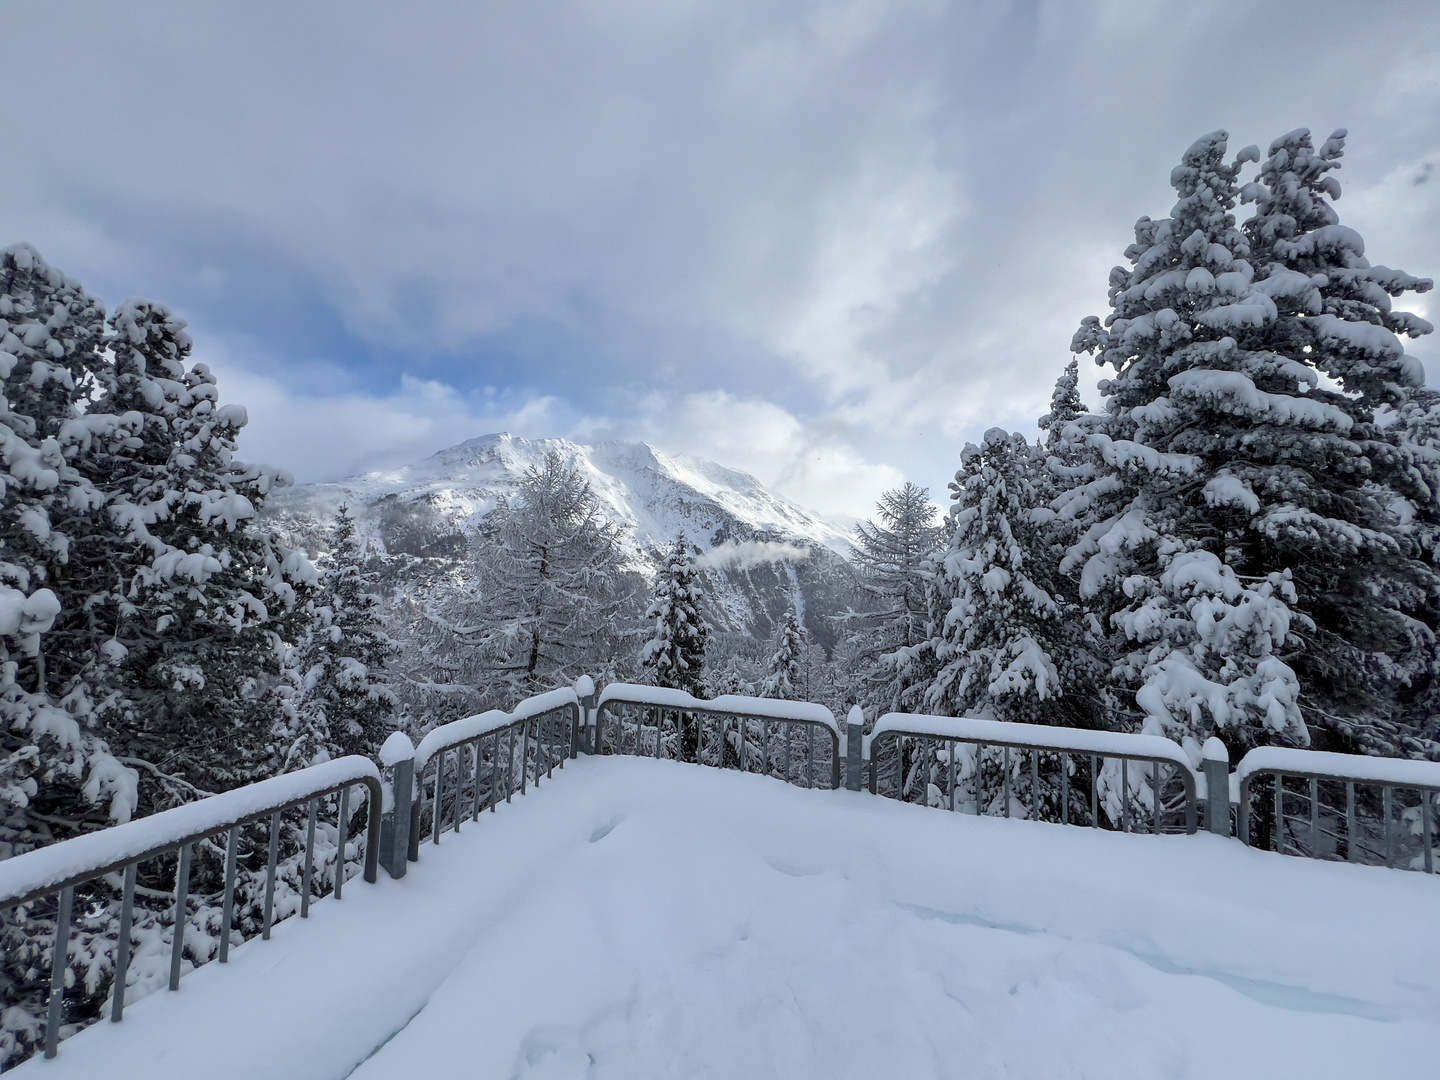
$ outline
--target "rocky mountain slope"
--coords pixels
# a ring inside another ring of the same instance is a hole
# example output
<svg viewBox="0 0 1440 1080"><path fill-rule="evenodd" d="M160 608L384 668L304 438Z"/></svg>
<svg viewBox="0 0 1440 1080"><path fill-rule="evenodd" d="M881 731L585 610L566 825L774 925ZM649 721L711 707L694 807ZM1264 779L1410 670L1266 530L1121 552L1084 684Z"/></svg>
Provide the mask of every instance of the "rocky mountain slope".
<svg viewBox="0 0 1440 1080"><path fill-rule="evenodd" d="M526 440L502 433L472 439L407 466L328 483L307 484L275 493L267 512L295 540L313 551L320 549L327 524L341 503L349 506L363 533L379 541L388 553L428 561L449 561L463 574L467 539L479 522L512 490L520 477L552 451L576 465L590 483L606 516L623 528L630 565L647 576L653 570L649 553L682 531L699 550L711 602L710 619L717 629L767 638L776 620L794 602L816 640L829 645L834 635L825 617L846 606L853 578L847 558L852 548L846 530L770 491L752 476L699 458L665 454L644 443L606 442L590 447L559 439Z"/></svg>

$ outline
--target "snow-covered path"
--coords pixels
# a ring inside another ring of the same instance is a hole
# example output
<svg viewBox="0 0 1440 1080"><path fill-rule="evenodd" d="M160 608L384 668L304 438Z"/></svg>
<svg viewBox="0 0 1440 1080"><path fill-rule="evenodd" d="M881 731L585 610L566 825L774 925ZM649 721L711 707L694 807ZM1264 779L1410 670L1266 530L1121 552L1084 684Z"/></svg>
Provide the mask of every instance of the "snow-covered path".
<svg viewBox="0 0 1440 1080"><path fill-rule="evenodd" d="M433 1078L922 1077L1329 1077L1427 1075L1440 1056L1440 881L1416 874L1280 858L1213 837L1146 837L946 814L845 792L808 792L756 777L651 761L616 758L573 762L550 784L424 853L407 877L318 904L309 925L282 923L273 942L246 944L226 971L213 964L130 1009L123 1025L99 1025L66 1042L55 1062L29 1062L22 1069L57 1077Z"/></svg>

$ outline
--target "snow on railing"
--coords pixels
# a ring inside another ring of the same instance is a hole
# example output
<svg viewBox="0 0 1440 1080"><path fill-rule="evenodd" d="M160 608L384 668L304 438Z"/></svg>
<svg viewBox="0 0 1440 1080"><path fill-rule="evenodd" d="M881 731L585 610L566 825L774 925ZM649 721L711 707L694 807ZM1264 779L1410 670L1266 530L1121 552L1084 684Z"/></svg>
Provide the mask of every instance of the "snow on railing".
<svg viewBox="0 0 1440 1080"><path fill-rule="evenodd" d="M1167 831L1166 814L1181 814L1185 833L1196 832L1198 778L1183 748L1160 736L1081 730L969 718L887 713L863 741L861 755L869 769L869 791L878 793L884 757L894 768L893 796L904 801L914 793L924 804L1005 816L1052 817L1068 825L1074 815L1100 828L1102 805L1110 821L1126 832L1143 827L1147 815L1151 832ZM1028 755L1028 773L1022 768Z"/></svg>
<svg viewBox="0 0 1440 1080"><path fill-rule="evenodd" d="M1258 846L1314 858L1396 866L1433 873L1440 861L1434 849L1434 816L1440 801L1440 762L1375 757L1262 746L1247 753L1232 776L1232 796L1238 807L1236 827L1239 838L1249 846L1258 830ZM1253 807L1255 795L1266 795L1262 780L1269 779L1269 806ZM1397 793L1411 792L1415 798L1397 803Z"/></svg>
<svg viewBox="0 0 1440 1080"><path fill-rule="evenodd" d="M54 1057L65 1020L65 983L72 956L71 935L78 909L88 938L83 953L113 952L114 964L109 1010L112 1022L121 1020L130 982L139 866L151 859L176 855L168 986L178 990L186 949L186 930L191 921L191 882L196 846L213 837L225 835L218 960L226 964L234 931L237 872L242 827L269 817L269 827L261 938L269 939L275 914L276 880L284 812L304 805L308 810L298 915L308 917L315 874L316 836L320 800L338 794L333 895L339 900L343 890L345 853L349 841L352 788L364 786L369 807L363 874L367 883L376 881L382 808L380 772L368 758L353 756L337 759L0 861L0 912L56 898L50 984L44 1040L44 1056ZM121 876L118 910L114 900L116 874ZM113 935L105 926L114 922Z"/></svg>
<svg viewBox="0 0 1440 1080"><path fill-rule="evenodd" d="M702 700L680 690L620 683L607 686L596 704L594 752L666 758L769 775L809 787L816 786L817 768L829 774L830 788L840 787L841 731L828 707L813 703L735 695ZM828 753L816 754L816 732L828 746ZM614 740L606 739L613 720Z"/></svg>
<svg viewBox="0 0 1440 1080"><path fill-rule="evenodd" d="M573 688L560 688L523 700L512 711L492 710L445 724L426 734L416 748L413 773L415 796L409 820L408 859L417 860L426 825L421 820L428 807L431 839L437 845L444 830L459 831L467 807L472 821L502 800L510 802L517 789L523 795L532 779L536 785L578 752L579 733L584 719L579 696ZM429 799L426 795L426 771L434 763ZM405 787L406 779L396 772L396 790ZM449 766L453 759L453 778Z"/></svg>

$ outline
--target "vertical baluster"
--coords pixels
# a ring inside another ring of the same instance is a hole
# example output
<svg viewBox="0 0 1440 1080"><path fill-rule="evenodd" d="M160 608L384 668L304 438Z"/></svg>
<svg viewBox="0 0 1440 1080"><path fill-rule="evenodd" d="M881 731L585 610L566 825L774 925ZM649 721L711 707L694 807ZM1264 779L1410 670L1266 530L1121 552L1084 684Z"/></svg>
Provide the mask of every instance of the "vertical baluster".
<svg viewBox="0 0 1440 1080"><path fill-rule="evenodd" d="M1128 786L1128 759L1121 757L1122 773L1121 795L1122 807L1122 832L1126 833L1130 832L1130 802Z"/></svg>
<svg viewBox="0 0 1440 1080"><path fill-rule="evenodd" d="M314 862L313 856L318 812L317 800L313 798L309 801L306 840L302 876L300 917L308 918Z"/></svg>
<svg viewBox="0 0 1440 1080"><path fill-rule="evenodd" d="M1310 854L1312 858L1320 858L1320 828L1318 778L1310 777L1309 782L1310 816Z"/></svg>
<svg viewBox="0 0 1440 1080"><path fill-rule="evenodd" d="M807 788L814 789L814 779L814 729L812 724L805 724L806 738L807 780Z"/></svg>
<svg viewBox="0 0 1440 1080"><path fill-rule="evenodd" d="M1010 747L1005 746L1002 753L1002 767L1003 771L1002 786L1003 816L1008 819L1011 813L1010 809L1011 789L1010 764Z"/></svg>
<svg viewBox="0 0 1440 1080"><path fill-rule="evenodd" d="M663 729L664 713L662 709L657 707L655 711L656 717L656 751L655 756L657 761L663 759Z"/></svg>
<svg viewBox="0 0 1440 1080"><path fill-rule="evenodd" d="M237 869L238 849L240 826L231 826L227 840L225 862L222 908L222 921L218 959L219 963L227 963L230 944L230 937L234 914L235 885Z"/></svg>
<svg viewBox="0 0 1440 1080"><path fill-rule="evenodd" d="M785 778L787 783L792 782L791 764L792 750L791 744L793 739L793 725L787 721L782 723L782 731L785 742L784 751L784 762Z"/></svg>
<svg viewBox="0 0 1440 1080"><path fill-rule="evenodd" d="M1347 861L1356 862L1360 860L1360 843L1357 836L1357 818L1355 785L1353 781L1347 781L1346 785L1347 853Z"/></svg>
<svg viewBox="0 0 1440 1080"><path fill-rule="evenodd" d="M169 991L176 991L179 987L184 946L186 925L188 920L188 894L193 846L189 843L180 846L176 878L174 914L169 982Z"/></svg>
<svg viewBox="0 0 1440 1080"><path fill-rule="evenodd" d="M1422 809L1422 837L1424 846L1423 857L1423 867L1425 874L1433 873L1432 838L1432 807L1431 802L1433 795L1431 791L1421 788L1420 793Z"/></svg>
<svg viewBox="0 0 1440 1080"><path fill-rule="evenodd" d="M267 872L263 911L263 921L262 940L269 940L273 918L275 881L279 847L281 820L281 811L273 811L271 819L267 866Z"/></svg>
<svg viewBox="0 0 1440 1080"><path fill-rule="evenodd" d="M530 720L525 720L521 726L522 745L521 756L521 779L520 794L525 795L527 788L529 771L528 767L530 747Z"/></svg>
<svg viewBox="0 0 1440 1080"><path fill-rule="evenodd" d="M1382 801L1384 821L1385 854L1387 867L1393 867L1394 859L1394 843L1393 830L1391 825L1393 810L1393 789L1387 784L1382 790Z"/></svg>
<svg viewBox="0 0 1440 1080"><path fill-rule="evenodd" d="M498 786L500 774L499 761L500 730L496 730L491 736L491 746L492 756L487 798L489 811L494 813L498 800ZM597 743L598 739L598 723L597 725Z"/></svg>
<svg viewBox="0 0 1440 1080"><path fill-rule="evenodd" d="M983 743L977 743L975 750L974 782L976 797L976 816L981 816L984 812L983 802L984 798L983 777L983 754L985 747Z"/></svg>
<svg viewBox="0 0 1440 1080"><path fill-rule="evenodd" d="M349 826L349 807L350 787L348 785L340 790L337 824L337 847L334 890L333 894L336 900L341 899L345 876Z"/></svg>
<svg viewBox="0 0 1440 1080"><path fill-rule="evenodd" d="M770 721L762 718L760 722L762 747L762 774L768 777L770 773Z"/></svg>
<svg viewBox="0 0 1440 1080"><path fill-rule="evenodd" d="M1284 799L1283 778L1282 774L1277 773L1274 780L1273 799L1273 807L1275 842L1275 851L1283 854L1284 846Z"/></svg>
<svg viewBox="0 0 1440 1080"><path fill-rule="evenodd" d="M1090 807L1092 819L1092 827L1099 828L1098 799L1098 764L1096 755L1090 755L1091 774L1090 793Z"/></svg>
<svg viewBox="0 0 1440 1080"><path fill-rule="evenodd" d="M550 742L550 747L547 753L547 778L552 776L558 760L563 769L564 754L557 752L561 750L560 733L560 718L552 713L549 724Z"/></svg>
<svg viewBox="0 0 1440 1080"><path fill-rule="evenodd" d="M1031 763L1031 792L1029 816L1032 821L1039 819L1039 751L1033 748L1030 753Z"/></svg>
<svg viewBox="0 0 1440 1080"><path fill-rule="evenodd" d="M741 716L738 722L739 769L742 773L747 771L747 748L750 719L748 716Z"/></svg>
<svg viewBox="0 0 1440 1080"><path fill-rule="evenodd" d="M444 781L447 750L441 748L435 759L436 765L433 798L432 823L432 844L439 844L442 830Z"/></svg>
<svg viewBox="0 0 1440 1080"><path fill-rule="evenodd" d="M1152 830L1154 834L1159 834L1161 830L1161 789L1159 775L1160 764L1158 760L1152 762L1152 777L1153 823Z"/></svg>
<svg viewBox="0 0 1440 1080"><path fill-rule="evenodd" d="M515 741L515 725L511 724L508 729L507 748L507 766L505 782L506 793L505 798L507 804L511 803L513 795Z"/></svg>
<svg viewBox="0 0 1440 1080"><path fill-rule="evenodd" d="M904 801L904 736L897 734L894 739L895 753L895 772L896 778L895 795L896 801Z"/></svg>
<svg viewBox="0 0 1440 1080"><path fill-rule="evenodd" d="M485 743L485 739L476 739L475 744L475 772L471 779L471 788L476 792L469 805L469 820L474 821L480 821L480 761L481 757L480 748Z"/></svg>
<svg viewBox="0 0 1440 1080"><path fill-rule="evenodd" d="M949 754L948 769L949 808L952 813L956 808L955 786L956 782L956 763L955 758L956 744L953 739L948 741L948 750Z"/></svg>
<svg viewBox="0 0 1440 1080"><path fill-rule="evenodd" d="M453 831L458 833L461 827L462 817L462 810L464 761L467 747L463 744L456 747L454 755L455 767L453 803Z"/></svg>
<svg viewBox="0 0 1440 1080"><path fill-rule="evenodd" d="M1068 772L1069 754L1062 752L1059 756L1059 760L1061 776L1061 824L1068 824L1068 810L1069 788Z"/></svg>
<svg viewBox="0 0 1440 1080"><path fill-rule="evenodd" d="M117 944L116 960L112 990L111 1021L118 1022L122 1019L127 985L128 968L132 951L131 937L133 920L134 897L138 865L132 862L125 868L123 882L121 916ZM228 926L221 943L228 944Z"/></svg>
<svg viewBox="0 0 1440 1080"><path fill-rule="evenodd" d="M52 967L44 1048L44 1058L54 1058L58 1047L60 1026L63 1019L63 1010L66 975L68 971L68 946L73 910L73 886L61 890L59 898L55 932L52 950Z"/></svg>

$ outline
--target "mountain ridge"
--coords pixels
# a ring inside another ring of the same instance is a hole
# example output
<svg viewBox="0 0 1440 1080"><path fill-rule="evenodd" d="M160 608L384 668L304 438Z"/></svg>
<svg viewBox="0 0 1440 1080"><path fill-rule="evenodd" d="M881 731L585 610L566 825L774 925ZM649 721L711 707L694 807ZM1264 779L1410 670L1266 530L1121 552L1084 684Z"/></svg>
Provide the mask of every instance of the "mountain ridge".
<svg viewBox="0 0 1440 1080"><path fill-rule="evenodd" d="M834 633L825 616L841 609L854 575L847 561L853 550L848 534L832 522L769 489L751 475L702 458L666 453L646 443L609 440L590 446L563 439L525 439L503 432L470 439L410 464L335 481L304 484L276 492L265 512L297 543L315 552L323 546L324 528L340 505L349 505L361 534L379 542L388 554L447 559L461 567L464 546L483 518L511 493L524 472L554 452L580 470L590 484L605 518L621 526L627 565L648 577L654 571L652 553L684 531L707 578L709 618L722 630L767 636L786 608L794 605L817 640L830 644Z"/></svg>

